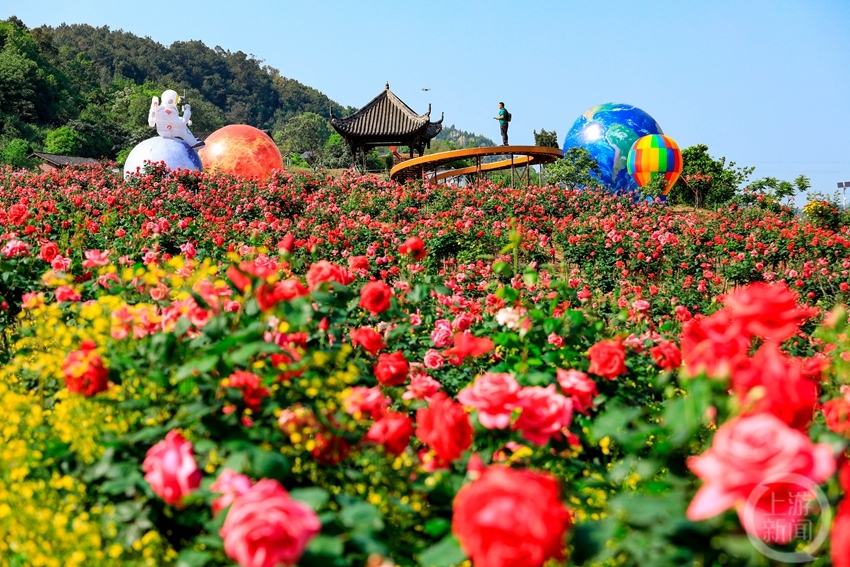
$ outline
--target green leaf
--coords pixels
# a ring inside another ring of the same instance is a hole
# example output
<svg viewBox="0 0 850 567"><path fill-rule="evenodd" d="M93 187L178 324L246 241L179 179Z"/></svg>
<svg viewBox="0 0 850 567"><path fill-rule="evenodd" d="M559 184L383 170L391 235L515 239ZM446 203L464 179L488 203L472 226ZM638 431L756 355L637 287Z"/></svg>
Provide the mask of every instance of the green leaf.
<svg viewBox="0 0 850 567"><path fill-rule="evenodd" d="M179 318L175 325L173 332L177 337L182 336L188 331L191 326L191 321L186 317L184 316Z"/></svg>
<svg viewBox="0 0 850 567"><path fill-rule="evenodd" d="M605 548L606 542L613 541L616 534L616 522L610 519L607 519L599 522L588 522L579 524L574 528L571 540L573 547L573 551L570 558L575 565L582 565L586 563Z"/></svg>
<svg viewBox="0 0 850 567"><path fill-rule="evenodd" d="M208 563L212 559L213 555L211 552L205 551L201 551L190 549L184 549L177 558L176 567L202 567Z"/></svg>
<svg viewBox="0 0 850 567"><path fill-rule="evenodd" d="M451 528L451 522L444 518L434 518L427 521L424 526L424 531L429 535L435 538L442 536L448 532Z"/></svg>
<svg viewBox="0 0 850 567"><path fill-rule="evenodd" d="M512 274L512 270L511 265L507 262L500 261L493 264L493 271L498 274L509 278Z"/></svg>
<svg viewBox="0 0 850 567"><path fill-rule="evenodd" d="M316 510L329 501L330 495L327 490L317 487L308 487L306 488L301 488L290 490L290 496L294 499L298 500L307 504L312 508Z"/></svg>
<svg viewBox="0 0 850 567"><path fill-rule="evenodd" d="M217 365L219 358L217 355L207 355L197 359L192 360L178 369L174 377L176 381L180 382L190 377L206 373L213 369Z"/></svg>
<svg viewBox="0 0 850 567"><path fill-rule="evenodd" d="M407 294L407 300L412 303L418 303L424 300L429 296L430 292L430 287L418 284Z"/></svg>
<svg viewBox="0 0 850 567"><path fill-rule="evenodd" d="M453 535L449 535L439 542L418 556L418 560L421 567L453 567L468 558Z"/></svg>
<svg viewBox="0 0 850 567"><path fill-rule="evenodd" d="M343 524L352 529L363 531L379 531L383 529L384 524L380 514L376 507L371 504L364 502L356 502L343 508L340 513L340 518Z"/></svg>
<svg viewBox="0 0 850 567"><path fill-rule="evenodd" d="M232 366L243 366L254 356L259 353L270 353L279 352L280 348L274 343L262 341L258 341L244 345L228 355L227 360Z"/></svg>
<svg viewBox="0 0 850 567"><path fill-rule="evenodd" d="M284 479L288 476L290 469L288 459L279 453L257 449L252 453L252 467L257 477L266 478Z"/></svg>
<svg viewBox="0 0 850 567"><path fill-rule="evenodd" d="M342 556L344 549L344 544L342 540L337 537L333 537L325 535L318 535L310 542L307 548L307 552L318 555L337 557Z"/></svg>

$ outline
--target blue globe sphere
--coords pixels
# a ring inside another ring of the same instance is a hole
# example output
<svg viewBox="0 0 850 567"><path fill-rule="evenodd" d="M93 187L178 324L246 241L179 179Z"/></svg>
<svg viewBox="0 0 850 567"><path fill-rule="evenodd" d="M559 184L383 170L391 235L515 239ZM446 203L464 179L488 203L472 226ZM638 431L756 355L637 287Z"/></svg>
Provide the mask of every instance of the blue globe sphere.
<svg viewBox="0 0 850 567"><path fill-rule="evenodd" d="M198 153L182 140L157 136L144 141L134 147L129 154L124 166L124 177L143 172L145 162L165 162L166 167L171 170L182 169L197 171L202 171L203 167Z"/></svg>
<svg viewBox="0 0 850 567"><path fill-rule="evenodd" d="M627 170L627 157L632 145L638 138L650 134L664 134L657 122L643 110L627 104L609 103L593 107L585 112L575 121L565 139L563 149L565 153L572 147L584 147L599 164L600 174L596 176L602 185L615 194L634 193L639 192L639 187Z"/></svg>

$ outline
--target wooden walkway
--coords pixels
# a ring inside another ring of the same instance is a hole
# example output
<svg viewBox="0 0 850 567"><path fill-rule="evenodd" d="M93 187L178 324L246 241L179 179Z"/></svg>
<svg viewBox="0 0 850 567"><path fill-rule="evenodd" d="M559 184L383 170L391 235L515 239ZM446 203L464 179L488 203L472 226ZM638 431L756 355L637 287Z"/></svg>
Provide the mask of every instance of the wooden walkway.
<svg viewBox="0 0 850 567"><path fill-rule="evenodd" d="M553 162L563 156L563 151L557 148L533 146L496 146L455 150L427 155L407 160L394 166L390 173L392 180L403 181L425 177L438 181L456 176L473 174L477 176L485 172L526 167L526 177L528 172L528 166ZM472 159L476 165L439 172L441 166L463 159ZM482 163L482 158L488 156L510 156L505 159L488 163Z"/></svg>

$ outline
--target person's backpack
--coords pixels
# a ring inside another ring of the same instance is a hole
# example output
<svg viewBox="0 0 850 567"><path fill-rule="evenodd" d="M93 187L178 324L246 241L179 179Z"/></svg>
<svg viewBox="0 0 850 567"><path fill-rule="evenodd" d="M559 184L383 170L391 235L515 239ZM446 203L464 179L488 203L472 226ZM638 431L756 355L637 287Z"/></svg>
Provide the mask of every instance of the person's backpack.
<svg viewBox="0 0 850 567"><path fill-rule="evenodd" d="M505 118L507 122L510 122L512 118L512 116L510 112L506 110L505 113Z"/></svg>

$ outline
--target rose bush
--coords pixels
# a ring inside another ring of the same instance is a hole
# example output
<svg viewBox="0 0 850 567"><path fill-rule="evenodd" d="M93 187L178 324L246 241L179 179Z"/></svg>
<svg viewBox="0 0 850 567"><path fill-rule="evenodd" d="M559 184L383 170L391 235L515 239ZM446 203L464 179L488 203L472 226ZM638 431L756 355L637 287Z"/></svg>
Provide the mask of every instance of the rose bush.
<svg viewBox="0 0 850 567"><path fill-rule="evenodd" d="M850 266L847 232L808 224L782 211L732 209L699 217L599 194L548 187L509 192L488 183L461 189L421 183L403 186L349 173L337 180L282 174L262 185L216 176L156 172L126 181L98 168L47 174L5 175L0 194L0 318L0 404L8 417L0 438L0 556L20 565L363 565L386 558L400 565L582 565L763 565L744 535L766 536L760 517L739 516L749 492L771 472L792 472L823 488L831 505L846 509L836 470L846 446L843 406L850 362L844 295ZM833 556L846 546L845 513L834 524ZM786 551L804 543L799 539L773 542ZM801 514L783 508L793 526L803 523Z"/></svg>

